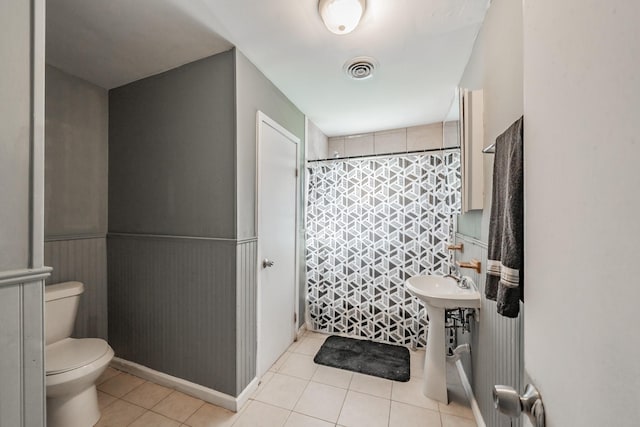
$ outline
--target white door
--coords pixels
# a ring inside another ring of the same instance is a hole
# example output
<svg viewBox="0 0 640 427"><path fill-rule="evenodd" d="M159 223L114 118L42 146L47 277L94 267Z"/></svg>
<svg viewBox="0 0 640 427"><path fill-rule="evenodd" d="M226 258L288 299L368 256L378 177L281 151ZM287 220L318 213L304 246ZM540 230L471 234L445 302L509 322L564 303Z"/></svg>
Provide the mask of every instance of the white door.
<svg viewBox="0 0 640 427"><path fill-rule="evenodd" d="M640 338L638 334L640 297L640 281L638 276L640 231L640 125L639 118L640 80L638 76L640 3L618 0L604 2L552 1L525 1L524 27L525 195L525 327L525 371L541 393L549 427L575 426L586 427L631 427L640 425Z"/></svg>
<svg viewBox="0 0 640 427"><path fill-rule="evenodd" d="M258 238L258 338L257 374L260 378L286 350L293 341L295 332L296 258L297 161L298 139L259 111L258 118L258 220L257 228Z"/></svg>

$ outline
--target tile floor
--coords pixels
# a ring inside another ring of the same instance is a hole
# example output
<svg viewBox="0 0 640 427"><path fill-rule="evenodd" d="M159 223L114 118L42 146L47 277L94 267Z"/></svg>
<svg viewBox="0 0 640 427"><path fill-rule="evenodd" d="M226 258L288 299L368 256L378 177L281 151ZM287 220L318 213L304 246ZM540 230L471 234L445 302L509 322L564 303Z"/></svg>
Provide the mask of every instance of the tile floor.
<svg viewBox="0 0 640 427"><path fill-rule="evenodd" d="M411 352L411 379L407 384L314 364L313 359L327 335L307 331L302 339L292 345L263 378L256 392L237 414L179 392L110 368L98 379L98 394L102 417L96 426L103 427L213 427L277 427L361 427L476 427L475 422L457 373L453 366L449 367L449 391L451 403L446 406L423 396L420 390L422 380L424 351Z"/></svg>

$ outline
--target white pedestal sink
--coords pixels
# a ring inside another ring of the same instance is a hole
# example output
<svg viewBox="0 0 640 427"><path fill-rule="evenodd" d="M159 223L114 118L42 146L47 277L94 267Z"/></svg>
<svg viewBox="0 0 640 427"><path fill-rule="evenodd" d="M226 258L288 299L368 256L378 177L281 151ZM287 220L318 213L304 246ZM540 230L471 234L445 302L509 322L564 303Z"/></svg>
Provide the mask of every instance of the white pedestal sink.
<svg viewBox="0 0 640 427"><path fill-rule="evenodd" d="M425 303L429 321L424 370L423 394L427 397L448 404L446 369L445 320L445 309L466 308L480 308L480 295L472 281L468 279L471 286L468 290L460 287L454 278L435 275L413 276L405 282L406 287L409 292Z"/></svg>

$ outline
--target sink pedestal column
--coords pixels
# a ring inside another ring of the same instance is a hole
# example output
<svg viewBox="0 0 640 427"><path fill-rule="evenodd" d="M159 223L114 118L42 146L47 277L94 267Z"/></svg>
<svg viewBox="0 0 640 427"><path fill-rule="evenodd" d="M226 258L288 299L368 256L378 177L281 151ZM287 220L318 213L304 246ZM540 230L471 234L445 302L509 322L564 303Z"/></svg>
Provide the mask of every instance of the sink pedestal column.
<svg viewBox="0 0 640 427"><path fill-rule="evenodd" d="M426 352L425 356L424 373L423 394L427 397L443 403L448 404L446 371L445 332L445 313L444 309L425 304L429 320Z"/></svg>

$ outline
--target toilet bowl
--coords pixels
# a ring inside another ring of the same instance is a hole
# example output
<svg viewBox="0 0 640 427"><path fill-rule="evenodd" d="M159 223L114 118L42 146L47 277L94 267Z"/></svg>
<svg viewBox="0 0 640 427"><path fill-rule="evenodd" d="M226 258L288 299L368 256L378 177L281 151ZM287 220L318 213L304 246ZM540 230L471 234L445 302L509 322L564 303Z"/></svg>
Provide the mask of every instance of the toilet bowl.
<svg viewBox="0 0 640 427"><path fill-rule="evenodd" d="M66 282L45 287L45 318L46 352L45 356L47 409L47 427L91 427L100 419L95 382L107 367L115 354L105 340L94 338L75 339L71 337L80 297L84 290L83 284L79 282Z"/></svg>

